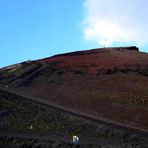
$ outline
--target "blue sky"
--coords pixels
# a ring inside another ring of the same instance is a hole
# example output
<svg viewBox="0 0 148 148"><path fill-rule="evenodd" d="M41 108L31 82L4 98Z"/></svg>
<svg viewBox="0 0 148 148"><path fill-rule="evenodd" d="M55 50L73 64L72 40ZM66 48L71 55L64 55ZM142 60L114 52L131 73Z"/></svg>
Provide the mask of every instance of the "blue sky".
<svg viewBox="0 0 148 148"><path fill-rule="evenodd" d="M135 12L135 8L132 12L131 9L127 9L127 14L124 14L117 16L119 10L125 10L120 8L121 4L116 2L119 0L50 0L0 0L0 67L6 66L12 64L21 62L27 60L32 60L52 56L52 55L67 52L105 46L114 46L135 45L140 46L141 50L147 52L148 38L146 39L148 32L147 26L148 24L148 19L146 16L148 15L148 11L145 10L148 3L146 0L140 0L143 2L140 6L142 11L139 16ZM131 7L136 6L136 10L140 10L139 5L135 1L131 0L131 4L127 4ZM110 7L109 13L105 13L107 7ZM138 24L138 18L142 20L141 24ZM108 3L117 3L117 5L111 5ZM120 9L116 9L118 5ZM121 17L122 21L118 19ZM125 3L122 4L123 7Z"/></svg>

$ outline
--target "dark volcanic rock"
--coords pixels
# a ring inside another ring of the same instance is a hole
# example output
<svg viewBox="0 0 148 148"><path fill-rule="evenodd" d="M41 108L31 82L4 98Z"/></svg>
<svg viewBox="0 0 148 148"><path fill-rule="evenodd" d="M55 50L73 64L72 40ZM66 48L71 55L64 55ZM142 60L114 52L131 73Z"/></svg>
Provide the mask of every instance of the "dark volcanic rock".
<svg viewBox="0 0 148 148"><path fill-rule="evenodd" d="M84 51L86 50L82 51L70 52L71 53L59 54L52 57L66 56L79 56L86 55L90 55L102 53L106 52L104 51L108 49L112 49L115 50L113 49L120 51L128 50L139 51L139 48L135 46L131 46L127 47L111 47L103 48L99 48L88 50Z"/></svg>
<svg viewBox="0 0 148 148"><path fill-rule="evenodd" d="M139 48L135 46L131 46L127 47L119 47L111 48L119 51L129 50L132 51L139 51Z"/></svg>
<svg viewBox="0 0 148 148"><path fill-rule="evenodd" d="M135 46L132 46L128 48L128 50L132 50L139 51L139 48Z"/></svg>

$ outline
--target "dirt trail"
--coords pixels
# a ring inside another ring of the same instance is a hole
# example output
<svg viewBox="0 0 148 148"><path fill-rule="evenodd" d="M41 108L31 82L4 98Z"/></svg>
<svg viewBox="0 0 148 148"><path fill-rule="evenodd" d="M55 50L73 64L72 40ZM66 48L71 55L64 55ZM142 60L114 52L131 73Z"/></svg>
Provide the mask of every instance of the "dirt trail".
<svg viewBox="0 0 148 148"><path fill-rule="evenodd" d="M47 141L48 140L57 141L57 140L61 142L71 143L72 145L72 137L68 136L63 134L64 135L52 133L46 133L42 134L44 133L27 132L22 132L9 130L5 131L7 130L0 130L0 137L15 138L33 139L39 140L43 140ZM101 138L93 139L90 137L80 137L80 141L79 144L85 144L102 145L106 145L110 144L117 145L122 144L122 141L119 142L119 139L118 141L116 140L109 140Z"/></svg>
<svg viewBox="0 0 148 148"><path fill-rule="evenodd" d="M99 124L103 124L111 129L118 129L131 133L133 133L133 135L138 134L138 135L140 138L141 139L148 139L148 133L146 130L133 128L126 126L124 126L120 124L116 124L109 121L109 122L102 120L99 118L83 113L68 109L58 105L56 105L40 98L31 97L15 92L11 90L7 90L2 88L0 88L0 90L5 92L9 95L10 94L18 97L22 97L25 99L33 101L33 102L43 104L50 108L54 109L54 110L63 112L64 113L68 113L68 114L87 121ZM44 133L40 133L31 131L27 132L23 132L10 129L0 129L0 139L4 138L9 139L9 138L14 139L16 138L23 139L30 141L36 141L36 140L40 141L40 144L47 143L49 143L49 141L52 141L52 146L56 147L56 145L63 143L72 145L72 147L74 146L72 142L72 138L71 135L67 135L66 133L48 132ZM108 138L110 139L103 137L94 137L96 138L89 136L80 136L80 141L79 145L89 147L88 145L96 145L94 146L106 145L120 146L124 144L124 142L121 137L121 139L116 139ZM126 141L127 146L128 145L135 144L135 141L135 140L131 141ZM137 141L136 140L137 144L139 144L139 141Z"/></svg>
<svg viewBox="0 0 148 148"><path fill-rule="evenodd" d="M9 89L8 91L8 89L0 88L0 90L6 91L7 93L11 93L11 94L26 98L27 99L31 100L38 103L45 105L56 110L60 111L76 116L76 117L84 119L90 121L97 123L103 124L111 128L115 128L120 129L127 131L134 132L136 134L145 135L143 136L148 136L148 130L139 128L133 126L129 126L124 124L109 120L100 118L99 117L88 114L81 112L71 109L55 104L47 100L41 98L35 97L30 97L20 93L13 91Z"/></svg>
<svg viewBox="0 0 148 148"><path fill-rule="evenodd" d="M42 63L38 63L40 64L38 68L33 72L27 76L21 79L21 82L20 79L17 79L10 84L10 86L12 86L16 84L19 85L26 81L28 79L35 75L37 73L41 71L45 66L46 65Z"/></svg>

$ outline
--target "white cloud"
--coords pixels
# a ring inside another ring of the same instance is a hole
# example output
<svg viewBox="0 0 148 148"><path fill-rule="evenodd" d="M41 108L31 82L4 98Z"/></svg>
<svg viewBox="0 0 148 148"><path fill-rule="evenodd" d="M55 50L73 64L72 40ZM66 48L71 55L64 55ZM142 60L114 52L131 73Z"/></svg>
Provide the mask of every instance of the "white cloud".
<svg viewBox="0 0 148 148"><path fill-rule="evenodd" d="M148 8L147 10L148 1L146 0L85 0L84 7L85 11L84 21L83 19L84 31L84 35L86 40L92 40L96 41L99 45L103 45L107 46L111 45L115 43L132 43L138 45L144 45L148 43Z"/></svg>

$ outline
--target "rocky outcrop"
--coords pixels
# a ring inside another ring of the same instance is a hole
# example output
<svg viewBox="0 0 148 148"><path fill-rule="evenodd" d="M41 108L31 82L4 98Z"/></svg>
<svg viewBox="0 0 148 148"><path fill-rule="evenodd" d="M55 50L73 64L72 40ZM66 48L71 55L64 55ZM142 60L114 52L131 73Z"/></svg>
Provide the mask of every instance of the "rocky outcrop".
<svg viewBox="0 0 148 148"><path fill-rule="evenodd" d="M98 48L89 50L81 51L72 52L64 54L61 54L53 56L53 57L66 56L74 56L89 55L103 53L109 50L116 50L121 51L128 50L132 51L130 50L135 51L139 51L139 48L135 46L130 46L128 47L110 47Z"/></svg>
<svg viewBox="0 0 148 148"><path fill-rule="evenodd" d="M139 51L139 48L135 46L131 46L127 47L119 47L111 48L119 51L129 50L132 51Z"/></svg>
<svg viewBox="0 0 148 148"><path fill-rule="evenodd" d="M132 50L139 51L139 48L135 46L132 46L127 48L128 50Z"/></svg>

